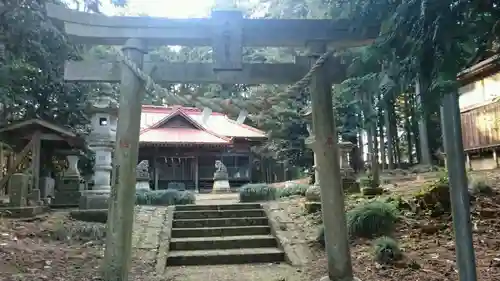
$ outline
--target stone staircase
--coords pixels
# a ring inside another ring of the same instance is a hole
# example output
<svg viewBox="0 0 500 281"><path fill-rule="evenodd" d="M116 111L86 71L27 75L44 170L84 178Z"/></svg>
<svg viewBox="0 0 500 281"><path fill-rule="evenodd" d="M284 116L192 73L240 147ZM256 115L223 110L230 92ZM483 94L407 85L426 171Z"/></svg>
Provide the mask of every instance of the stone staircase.
<svg viewBox="0 0 500 281"><path fill-rule="evenodd" d="M277 241L271 232L267 216L260 204L233 204L231 205L193 205L177 206L174 212L167 264L168 266L181 265L205 265L259 263L280 262L285 260L285 252L278 247Z"/></svg>

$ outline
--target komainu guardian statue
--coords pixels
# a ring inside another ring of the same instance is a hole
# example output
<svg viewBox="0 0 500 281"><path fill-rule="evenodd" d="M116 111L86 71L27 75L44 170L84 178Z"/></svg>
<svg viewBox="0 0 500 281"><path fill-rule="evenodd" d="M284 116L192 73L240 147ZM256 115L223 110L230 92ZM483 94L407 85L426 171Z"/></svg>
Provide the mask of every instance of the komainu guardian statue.
<svg viewBox="0 0 500 281"><path fill-rule="evenodd" d="M215 181L220 180L228 180L228 172L226 166L224 165L222 161L218 160L215 161L215 166L216 170L214 174L214 179Z"/></svg>

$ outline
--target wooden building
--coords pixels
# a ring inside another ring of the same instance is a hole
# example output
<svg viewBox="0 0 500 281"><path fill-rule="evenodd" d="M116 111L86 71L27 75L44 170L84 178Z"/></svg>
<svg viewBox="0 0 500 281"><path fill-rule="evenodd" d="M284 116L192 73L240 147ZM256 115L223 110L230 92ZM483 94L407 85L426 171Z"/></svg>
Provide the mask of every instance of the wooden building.
<svg viewBox="0 0 500 281"><path fill-rule="evenodd" d="M460 95L459 100L461 113L462 135L464 145L464 149L467 156L469 168L474 169L490 169L498 167L498 162L497 155L500 151L500 53L487 59L461 72L458 76L460 87L459 91Z"/></svg>
<svg viewBox="0 0 500 281"><path fill-rule="evenodd" d="M151 185L153 189L182 188L203 192L207 192L211 190L213 183L214 165L216 160L221 160L227 168L231 187L238 187L251 181L252 175L252 158L251 147L259 144L266 139L265 133L254 128L230 119L224 114L214 112L207 114L196 108L150 106L142 106L139 160L149 160L152 178Z"/></svg>

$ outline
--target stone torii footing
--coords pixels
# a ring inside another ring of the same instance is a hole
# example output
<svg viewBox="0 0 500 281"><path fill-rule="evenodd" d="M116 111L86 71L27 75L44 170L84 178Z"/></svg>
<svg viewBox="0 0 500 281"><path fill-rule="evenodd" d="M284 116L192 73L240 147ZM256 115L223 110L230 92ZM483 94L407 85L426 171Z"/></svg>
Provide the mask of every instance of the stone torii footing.
<svg viewBox="0 0 500 281"><path fill-rule="evenodd" d="M317 61L321 52L326 52L327 44L350 46L361 45L376 38L379 32L379 25L356 30L352 21L307 20L245 19L240 11L214 11L209 19L163 19L144 17L110 17L73 11L51 3L47 7L48 16L63 22L65 32L77 43L101 45L124 45L122 63L112 62L67 62L65 72L65 79L73 81L102 82L121 82L121 91L110 208L109 212L107 245L103 270L106 281L127 281L130 267L131 236L136 175L134 171L137 160L141 103L144 92L144 84L128 63L135 64L136 68L162 83L194 83L289 84L298 80L309 71L310 66L307 61ZM332 125L333 119L331 93L332 78L342 79L343 73L340 63L330 58L316 70L312 80L313 119L320 177L322 183L322 208L324 212L330 214L325 222L326 248L328 255L329 273L328 280L353 280L345 223L338 151L338 146ZM213 46L213 64L189 63L185 64L173 63L156 64L143 62L146 48L160 45ZM297 57L295 64L243 64L243 46L256 47L311 47L311 57L307 60ZM172 97L168 102L175 102L179 100Z"/></svg>

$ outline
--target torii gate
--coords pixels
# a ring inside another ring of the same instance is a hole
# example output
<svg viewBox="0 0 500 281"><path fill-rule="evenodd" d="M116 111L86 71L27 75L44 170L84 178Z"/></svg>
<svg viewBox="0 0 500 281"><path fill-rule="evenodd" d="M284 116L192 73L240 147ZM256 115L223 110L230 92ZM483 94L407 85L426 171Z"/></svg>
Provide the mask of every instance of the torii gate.
<svg viewBox="0 0 500 281"><path fill-rule="evenodd" d="M344 75L339 63L329 59L327 48L331 42L344 47L364 44L378 36L379 26L370 26L364 30L354 30L351 21L311 20L245 19L240 11L213 11L209 19L168 19L144 17L110 17L73 11L50 3L47 7L49 17L63 21L65 31L76 43L100 45L124 45L122 60L109 62L85 61L68 61L65 68L65 79L69 81L100 82L121 82L121 92L114 165L113 184L108 225L109 234L106 252L105 280L127 280L130 265L131 241L135 187L135 166L138 156L139 127L141 107L145 84L164 83L277 84L292 84L306 75L311 83L313 122L316 143L312 146L317 156L322 196L323 214L328 214L324 221L329 274L326 280L352 280L352 270L344 210L344 197L342 191L338 151L338 140L334 122L331 93L332 83L342 79ZM213 46L213 63L156 63L144 62L144 55L148 48L160 45ZM243 46L260 47L308 47L308 57L297 57L294 64L243 63ZM194 98L205 106L215 108L228 108L210 101ZM183 102L187 98L170 95L169 102Z"/></svg>

